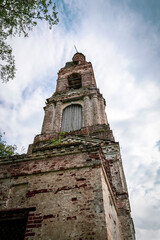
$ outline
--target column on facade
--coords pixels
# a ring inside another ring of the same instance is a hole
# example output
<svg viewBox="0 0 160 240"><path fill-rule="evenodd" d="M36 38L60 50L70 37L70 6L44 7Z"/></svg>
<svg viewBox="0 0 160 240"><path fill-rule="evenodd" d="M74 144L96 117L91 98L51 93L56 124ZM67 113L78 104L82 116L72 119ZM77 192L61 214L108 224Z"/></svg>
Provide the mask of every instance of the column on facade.
<svg viewBox="0 0 160 240"><path fill-rule="evenodd" d="M51 103L49 104L44 108L45 112L44 120L43 122L41 134L42 132L42 134L47 133L53 130L53 123L54 119L55 109L54 103Z"/></svg>
<svg viewBox="0 0 160 240"><path fill-rule="evenodd" d="M90 126L94 123L92 121L91 110L91 105L89 96L85 96L84 99L84 112L83 110L84 114L84 126Z"/></svg>
<svg viewBox="0 0 160 240"><path fill-rule="evenodd" d="M104 99L101 97L99 100L100 111L100 115L101 119L100 120L101 124L108 124L107 118L105 110L105 106Z"/></svg>
<svg viewBox="0 0 160 240"><path fill-rule="evenodd" d="M60 101L59 100L56 104L55 116L53 124L53 131L58 132L60 132L62 119L62 102Z"/></svg>
<svg viewBox="0 0 160 240"><path fill-rule="evenodd" d="M100 124L100 111L98 102L97 95L93 95L92 100L92 110L93 108L92 115L93 123L96 124Z"/></svg>

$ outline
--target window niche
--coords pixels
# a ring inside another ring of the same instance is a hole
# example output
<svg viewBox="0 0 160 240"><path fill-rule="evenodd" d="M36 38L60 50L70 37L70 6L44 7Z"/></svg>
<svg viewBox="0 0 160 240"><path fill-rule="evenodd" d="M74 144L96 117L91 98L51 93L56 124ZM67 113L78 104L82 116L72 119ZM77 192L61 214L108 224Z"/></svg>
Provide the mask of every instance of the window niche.
<svg viewBox="0 0 160 240"><path fill-rule="evenodd" d="M78 73L74 73L68 76L68 83L69 89L78 89L82 87L81 75Z"/></svg>
<svg viewBox="0 0 160 240"><path fill-rule="evenodd" d="M22 183L18 184L13 184L10 189L9 192L8 198L6 204L8 208L16 208L22 206L24 203L26 198L26 194L28 189L28 183Z"/></svg>
<svg viewBox="0 0 160 240"><path fill-rule="evenodd" d="M61 131L63 131L68 132L77 130L81 128L82 126L82 109L81 105L77 104L74 104L70 105L63 110L62 121L62 126Z"/></svg>

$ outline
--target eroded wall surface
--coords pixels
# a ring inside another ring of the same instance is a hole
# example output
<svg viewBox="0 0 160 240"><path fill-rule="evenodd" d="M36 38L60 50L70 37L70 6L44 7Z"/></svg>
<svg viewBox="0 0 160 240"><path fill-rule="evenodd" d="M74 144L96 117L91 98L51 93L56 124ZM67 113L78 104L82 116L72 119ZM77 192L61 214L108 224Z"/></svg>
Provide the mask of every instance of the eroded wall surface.
<svg viewBox="0 0 160 240"><path fill-rule="evenodd" d="M103 197L101 183L101 163L99 153L72 153L71 150L70 155L66 154L52 157L47 156L46 158L41 156L20 159L20 156L15 162L3 164L1 166L0 180L2 187L1 192L2 196L1 203L1 210L11 209L22 209L35 207L34 211L29 212L29 216L26 230L25 239L78 239L76 240L85 239L107 239L107 229L105 221L105 217L103 203Z"/></svg>

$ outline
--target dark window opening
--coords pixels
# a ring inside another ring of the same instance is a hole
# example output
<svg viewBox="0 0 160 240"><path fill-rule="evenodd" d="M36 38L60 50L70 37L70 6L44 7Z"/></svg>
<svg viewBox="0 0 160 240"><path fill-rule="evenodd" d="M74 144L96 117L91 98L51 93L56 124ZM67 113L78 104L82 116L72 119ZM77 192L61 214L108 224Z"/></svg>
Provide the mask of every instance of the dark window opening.
<svg viewBox="0 0 160 240"><path fill-rule="evenodd" d="M81 75L77 73L75 73L71 74L68 78L68 82L70 90L71 88L76 89L78 89L82 87L81 79Z"/></svg>
<svg viewBox="0 0 160 240"><path fill-rule="evenodd" d="M0 239L5 240L24 240L25 230L26 228L27 218L21 218L17 219L9 219L1 221L0 222Z"/></svg>
<svg viewBox="0 0 160 240"><path fill-rule="evenodd" d="M26 228L27 222L28 217L29 209L19 209L17 210L12 210L4 211L0 211L0 239L3 240L24 240Z"/></svg>
<svg viewBox="0 0 160 240"><path fill-rule="evenodd" d="M82 109L81 105L76 104L72 104L74 105L71 105L65 108L63 112L62 121L62 129L60 130L68 132L77 130L81 128L82 126Z"/></svg>

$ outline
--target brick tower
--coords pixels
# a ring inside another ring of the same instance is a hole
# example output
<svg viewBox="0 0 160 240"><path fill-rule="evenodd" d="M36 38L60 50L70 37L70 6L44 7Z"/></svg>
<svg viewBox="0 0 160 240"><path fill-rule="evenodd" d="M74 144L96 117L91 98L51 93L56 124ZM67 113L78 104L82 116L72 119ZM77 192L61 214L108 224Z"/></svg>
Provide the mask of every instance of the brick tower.
<svg viewBox="0 0 160 240"><path fill-rule="evenodd" d="M6 240L13 239L9 236L14 236L14 239L37 240L135 240L134 228L130 212L130 208L126 183L121 160L119 145L114 139L113 135L108 123L105 111L105 100L97 87L91 63L86 61L85 56L81 53L76 53L73 57L72 62L67 62L65 66L59 70L56 91L51 97L46 100L45 113L41 134L36 136L33 143L29 147L27 154L15 156L5 159L1 157L0 166L0 180L2 184L1 190L2 196L0 203L0 236L7 236Z"/></svg>

